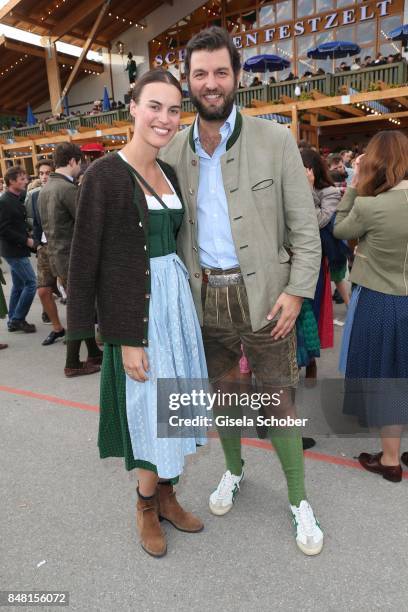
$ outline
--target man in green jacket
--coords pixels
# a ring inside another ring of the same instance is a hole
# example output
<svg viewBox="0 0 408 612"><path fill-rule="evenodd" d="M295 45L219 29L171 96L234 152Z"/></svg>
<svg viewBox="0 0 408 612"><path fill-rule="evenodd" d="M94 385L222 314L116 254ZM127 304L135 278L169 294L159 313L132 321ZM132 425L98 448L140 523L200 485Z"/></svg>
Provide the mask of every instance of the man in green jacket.
<svg viewBox="0 0 408 612"><path fill-rule="evenodd" d="M49 272L52 277L59 278L62 285L66 290L70 254L75 222L78 187L75 182L81 171L81 164L82 154L79 147L68 142L58 144L54 153L55 172L51 173L47 182L42 188L38 200L38 207L48 249ZM73 377L95 373L99 371L103 353L98 348L94 338L86 341L88 352L88 359L84 362L80 362L80 341L67 340L67 357L64 372L67 377Z"/></svg>
<svg viewBox="0 0 408 612"><path fill-rule="evenodd" d="M287 128L268 121L241 115L234 104L240 69L240 57L227 32L216 26L196 34L188 44L185 57L185 68L192 100L199 113L191 129L179 133L163 152L162 157L176 169L187 211L179 235L178 251L189 270L193 295L201 323L210 379L222 391L230 382L239 381L239 362L242 344L259 388L266 390L279 390L285 416L295 415L293 399L298 376L294 326L304 297L313 299L320 266L321 250L316 216L306 176L296 143ZM305 495L302 440L298 429L282 435L276 428L269 428L269 434L286 476L297 545L306 555L318 554L323 547L323 534ZM232 508L244 474L240 436L221 435L227 469L209 501L211 513L222 516Z"/></svg>

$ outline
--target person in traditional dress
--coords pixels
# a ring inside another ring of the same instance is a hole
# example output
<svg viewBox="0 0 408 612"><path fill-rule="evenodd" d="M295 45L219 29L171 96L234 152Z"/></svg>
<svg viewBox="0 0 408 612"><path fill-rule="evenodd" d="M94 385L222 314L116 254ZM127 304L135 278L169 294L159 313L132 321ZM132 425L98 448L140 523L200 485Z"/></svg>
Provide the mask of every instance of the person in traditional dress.
<svg viewBox="0 0 408 612"><path fill-rule="evenodd" d="M358 417L359 426L380 430L382 451L375 453L362 452L357 459L363 468L393 482L400 482L402 478L400 459L401 435L408 422L408 265L408 138L400 131L381 131L374 136L367 147L366 154L357 158L353 178L339 206L334 227L334 234L338 239L359 239L350 279L355 285L349 307L341 351L340 369L346 377L343 413ZM408 466L408 451L401 454L401 462Z"/></svg>
<svg viewBox="0 0 408 612"><path fill-rule="evenodd" d="M196 453L196 446L205 443L205 435L179 438L158 436L158 379L204 379L208 376L200 328L189 286L187 270L176 253L176 240L185 210L175 173L169 165L157 159L159 149L170 141L179 128L182 92L178 81L168 72L158 69L145 73L137 82L132 92L130 112L135 122L133 139L119 152L110 154L93 162L87 170L82 183L71 256L68 287L68 338L90 338L94 333L94 307L96 298L101 339L105 342L101 384L101 406L98 444L101 457L124 456L127 470L138 468L137 507L137 527L143 549L153 556L164 556L167 548L165 535L158 519L166 519L181 531L198 532L203 528L202 520L180 507L173 488L183 470L186 455Z"/></svg>

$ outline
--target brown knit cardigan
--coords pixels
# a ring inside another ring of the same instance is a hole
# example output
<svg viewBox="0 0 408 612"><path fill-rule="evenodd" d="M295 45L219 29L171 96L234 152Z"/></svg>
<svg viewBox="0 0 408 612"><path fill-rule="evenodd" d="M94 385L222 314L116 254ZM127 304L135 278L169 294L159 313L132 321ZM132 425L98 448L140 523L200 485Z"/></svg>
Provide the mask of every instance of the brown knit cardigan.
<svg viewBox="0 0 408 612"><path fill-rule="evenodd" d="M94 336L95 308L96 302L98 321L102 340L112 345L147 346L149 340L147 335L150 291L150 278L148 214L147 204L143 191L132 175L130 166L114 152L93 162L86 172L80 191L69 265L67 318L68 322L68 339L82 339ZM160 165L181 200L181 194L175 173L169 165L158 159Z"/></svg>

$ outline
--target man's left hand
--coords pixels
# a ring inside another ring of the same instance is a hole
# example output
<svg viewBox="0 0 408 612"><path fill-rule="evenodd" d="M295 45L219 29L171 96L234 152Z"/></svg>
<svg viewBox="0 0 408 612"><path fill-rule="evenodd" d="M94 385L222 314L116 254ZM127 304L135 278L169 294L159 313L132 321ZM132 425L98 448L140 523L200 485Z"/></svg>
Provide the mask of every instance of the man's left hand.
<svg viewBox="0 0 408 612"><path fill-rule="evenodd" d="M301 309L303 298L298 296L290 295L285 293L281 293L274 306L267 316L267 320L271 320L281 311L279 318L276 325L271 332L271 336L276 340L286 337L288 333L292 330Z"/></svg>

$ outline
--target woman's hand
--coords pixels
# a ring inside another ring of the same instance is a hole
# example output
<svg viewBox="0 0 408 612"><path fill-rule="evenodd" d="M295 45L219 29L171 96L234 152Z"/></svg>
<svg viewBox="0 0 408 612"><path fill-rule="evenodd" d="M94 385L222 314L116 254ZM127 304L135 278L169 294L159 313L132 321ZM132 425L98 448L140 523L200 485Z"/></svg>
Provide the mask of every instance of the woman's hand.
<svg viewBox="0 0 408 612"><path fill-rule="evenodd" d="M147 355L144 349L139 347L126 346L122 346L122 359L125 372L130 378L139 382L144 382L148 380L146 373L149 371L149 364Z"/></svg>
<svg viewBox="0 0 408 612"><path fill-rule="evenodd" d="M364 154L360 154L356 159L354 165L354 171L350 185L351 187L356 188L358 184L359 179L360 165L361 161L364 156Z"/></svg>
<svg viewBox="0 0 408 612"><path fill-rule="evenodd" d="M315 179L314 172L312 168L305 168L306 172L307 178L311 187L313 188L314 186Z"/></svg>

